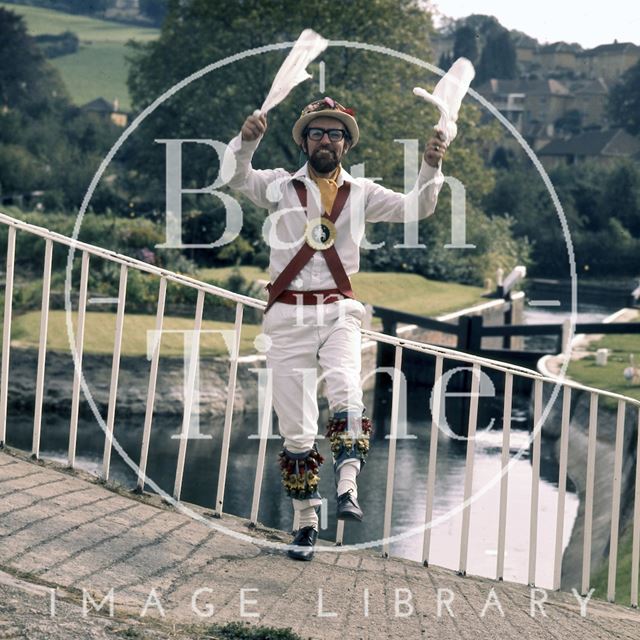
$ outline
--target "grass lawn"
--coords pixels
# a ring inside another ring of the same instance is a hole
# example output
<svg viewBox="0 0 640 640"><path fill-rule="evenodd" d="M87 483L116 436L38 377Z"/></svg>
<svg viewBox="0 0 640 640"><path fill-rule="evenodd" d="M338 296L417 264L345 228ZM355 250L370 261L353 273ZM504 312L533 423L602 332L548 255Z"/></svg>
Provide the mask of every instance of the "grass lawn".
<svg viewBox="0 0 640 640"><path fill-rule="evenodd" d="M87 312L85 325L84 348L85 353L112 355L115 331L115 313ZM126 314L123 332L122 354L129 356L145 356L147 351L147 331L155 329L155 315ZM37 349L39 344L40 318L40 311L32 311L15 317L12 324L12 345ZM66 321L66 313L62 310L50 311L47 344L48 351L70 352ZM223 336L218 334L203 334L201 340L201 355L206 356L221 356L228 355ZM161 356L183 357L184 336L180 333L163 334L161 345ZM241 353L248 354L256 352L252 341L260 331L260 326L244 324L241 336ZM193 330L193 319L181 317L165 317L163 330ZM224 322L203 321L203 330L233 330L233 324ZM72 316L75 329L76 314Z"/></svg>
<svg viewBox="0 0 640 640"><path fill-rule="evenodd" d="M221 283L227 280L234 272L239 271L246 281L251 282L258 280L269 280L268 273L264 270L254 266L241 266L239 267L229 267L209 268L199 269L195 277L205 281Z"/></svg>
<svg viewBox="0 0 640 640"><path fill-rule="evenodd" d="M627 606L630 604L631 587L632 543L632 526L629 526L626 531L622 532L619 540L616 579L615 599L616 603ZM596 589L594 597L605 600L607 596L608 574L608 560L599 569L593 577L591 586Z"/></svg>
<svg viewBox="0 0 640 640"><path fill-rule="evenodd" d="M51 60L52 64L58 69L69 92L74 102L79 105L83 105L100 96L111 102L117 97L120 109L127 111L131 106L126 82L128 69L125 57L127 50L125 44L116 42L96 42L91 44L81 44L78 50L75 54L64 56Z"/></svg>
<svg viewBox="0 0 640 640"><path fill-rule="evenodd" d="M0 2L1 7L24 16L30 35L57 34L72 30L81 40L90 41L107 41L123 43L131 39L142 41L152 40L158 37L158 30L154 28L141 27L48 9L24 5Z"/></svg>
<svg viewBox="0 0 640 640"><path fill-rule="evenodd" d="M413 274L377 273L359 273L354 279L354 286L362 301L431 316L462 308L480 301L481 288L431 281ZM112 354L115 329L115 312L87 311L84 346L85 353ZM147 332L155 328L155 315L125 314L122 350L122 355L137 356L146 355ZM14 317L12 327L12 344L21 347L37 349L39 344L40 311L30 311ZM50 311L47 349L60 352L69 352L69 345L66 323L66 313L62 310ZM203 335L201 344L202 354L219 356L228 354L221 334ZM183 352L183 334L165 334L162 339L162 356L181 356ZM253 340L262 329L259 325L244 324L241 338L241 354L255 353ZM222 282L232 274L233 268L201 269L196 277L209 281ZM186 317L165 317L164 329L189 330L193 329L193 319ZM242 267L241 271L247 280L267 278L267 274L256 267ZM233 323L204 321L203 329L233 331ZM75 312L72 317L75 328Z"/></svg>
<svg viewBox="0 0 640 640"><path fill-rule="evenodd" d="M465 307L485 301L482 297L483 288L431 280L415 274L359 272L352 279L354 290L359 300L374 305L392 308L419 315L434 316L461 309ZM202 269L198 273L198 277L208 281L223 282L232 274L234 267ZM253 281L259 279L268 280L268 273L256 267L243 267L238 268L247 281Z"/></svg>
<svg viewBox="0 0 640 640"><path fill-rule="evenodd" d="M131 107L126 81L128 70L125 58L127 51L126 44L129 40L146 41L157 39L160 31L153 28L139 27L36 7L10 4L0 2L0 6L24 16L30 35L57 34L67 31L75 33L81 41L80 47L76 53L49 61L58 69L74 103L81 105L101 96L110 101L117 97L121 108L126 111Z"/></svg>
<svg viewBox="0 0 640 640"><path fill-rule="evenodd" d="M579 360L572 361L568 369L568 375L574 379L584 384L628 396L640 400L640 384L633 385L626 381L622 374L626 367L630 366L629 355L634 353L636 365L640 367L640 334L632 334L630 335L615 335L605 336L600 340L591 342L588 348L594 354ZM595 363L595 351L600 348L610 349L607 365L598 367ZM607 406L614 406L616 402L604 400ZM636 321L640 319L636 315Z"/></svg>
<svg viewBox="0 0 640 640"><path fill-rule="evenodd" d="M392 308L419 315L434 316L462 309L471 305L487 301L481 298L484 290L480 287L430 280L417 274L360 272L353 277L353 287L359 300L373 305Z"/></svg>

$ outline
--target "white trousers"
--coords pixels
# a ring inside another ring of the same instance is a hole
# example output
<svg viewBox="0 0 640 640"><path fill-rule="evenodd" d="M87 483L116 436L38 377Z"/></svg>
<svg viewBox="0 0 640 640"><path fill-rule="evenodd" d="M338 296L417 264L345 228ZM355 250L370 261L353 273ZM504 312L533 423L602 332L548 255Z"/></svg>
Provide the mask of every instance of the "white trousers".
<svg viewBox="0 0 640 640"><path fill-rule="evenodd" d="M311 449L317 436L319 414L317 396L319 383L323 381L331 413L346 411L362 414L363 408L361 382L361 324L366 310L361 303L351 299L345 299L324 305L292 305L276 302L264 316L263 331L272 340L267 355L267 367L271 368L273 379L273 405L278 417L280 434L284 439L284 447L292 453L303 453Z"/></svg>

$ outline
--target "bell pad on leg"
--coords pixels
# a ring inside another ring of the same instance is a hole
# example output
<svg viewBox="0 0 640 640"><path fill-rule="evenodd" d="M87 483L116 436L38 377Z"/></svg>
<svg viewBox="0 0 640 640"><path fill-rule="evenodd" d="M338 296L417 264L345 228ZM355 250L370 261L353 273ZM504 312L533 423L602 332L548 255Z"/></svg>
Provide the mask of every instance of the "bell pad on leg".
<svg viewBox="0 0 640 640"><path fill-rule="evenodd" d="M338 412L332 417L327 427L326 435L329 439L335 468L346 459L359 459L363 465L370 448L370 438L372 427L370 419L365 416L356 415L345 412Z"/></svg>
<svg viewBox="0 0 640 640"><path fill-rule="evenodd" d="M282 479L285 490L289 497L301 500L319 498L318 485L320 479L319 468L324 461L314 444L314 449L301 453L293 453L283 448L279 455Z"/></svg>

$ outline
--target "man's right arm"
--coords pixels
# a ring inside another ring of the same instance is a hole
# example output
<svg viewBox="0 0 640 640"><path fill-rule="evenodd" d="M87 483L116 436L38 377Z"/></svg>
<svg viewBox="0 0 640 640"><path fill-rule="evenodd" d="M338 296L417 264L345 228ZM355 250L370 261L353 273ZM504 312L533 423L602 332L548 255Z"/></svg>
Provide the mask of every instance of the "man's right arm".
<svg viewBox="0 0 640 640"><path fill-rule="evenodd" d="M267 128L267 123L264 115L255 116L251 114L245 121L239 135L232 139L228 146L221 170L221 175L225 183L231 188L240 192L249 198L256 205L265 208L272 208L274 204L266 195L268 186L277 179L281 172L277 170L257 170L252 167L251 162L254 153Z"/></svg>

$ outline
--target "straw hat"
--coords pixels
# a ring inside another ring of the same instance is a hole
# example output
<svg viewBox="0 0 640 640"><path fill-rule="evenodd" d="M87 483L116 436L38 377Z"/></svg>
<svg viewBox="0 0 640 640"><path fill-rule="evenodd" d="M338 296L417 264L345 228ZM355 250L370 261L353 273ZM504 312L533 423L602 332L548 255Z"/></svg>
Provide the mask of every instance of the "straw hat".
<svg viewBox="0 0 640 640"><path fill-rule="evenodd" d="M319 117L329 117L334 118L340 121L345 125L350 137L351 147L355 146L359 139L359 129L355 117L355 111L345 107L328 96L322 99L311 103L304 108L299 118L294 125L292 132L293 138L297 145L301 145L304 137L303 135L306 128L310 122Z"/></svg>

